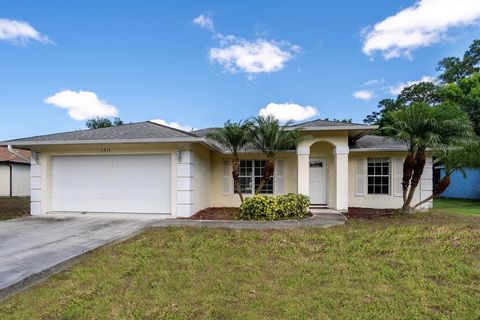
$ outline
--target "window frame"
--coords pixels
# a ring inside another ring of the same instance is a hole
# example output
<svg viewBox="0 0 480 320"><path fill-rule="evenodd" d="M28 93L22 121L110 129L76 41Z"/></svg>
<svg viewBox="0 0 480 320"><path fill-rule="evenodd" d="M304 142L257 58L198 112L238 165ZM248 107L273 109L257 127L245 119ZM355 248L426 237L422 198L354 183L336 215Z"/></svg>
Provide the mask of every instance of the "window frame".
<svg viewBox="0 0 480 320"><path fill-rule="evenodd" d="M392 161L390 157L367 157L366 166L366 180L367 194L370 195L379 196L392 195ZM383 173L383 169L385 168L384 162L388 164L388 174ZM375 182L376 179L384 180L382 179L387 178L387 184L382 182L378 183ZM370 164L373 164L373 174L370 173ZM380 168L380 174L378 174L374 171L378 168ZM376 192L376 187L380 187L380 192ZM387 186L387 192L384 192L384 187ZM373 179L373 184L370 183L370 179ZM381 166L375 166L379 164ZM371 187L373 189L371 192Z"/></svg>
<svg viewBox="0 0 480 320"><path fill-rule="evenodd" d="M264 165L260 165L266 161L265 159L240 159L240 173L239 177L242 194L249 195L254 195L257 187L256 182L256 178L261 178L263 175L263 171ZM275 183L273 175L267 183L262 190L260 194L265 195L271 195L275 194ZM242 164L246 162L250 162L250 167L245 167L250 169L250 174L242 174L242 171L247 171L249 170L242 170ZM249 179L249 187L250 191L246 191L242 186L242 179ZM256 175L256 169L259 169L260 175ZM271 191L267 188L271 183ZM238 194L237 190L234 190L234 193ZM255 165L260 162L259 166Z"/></svg>

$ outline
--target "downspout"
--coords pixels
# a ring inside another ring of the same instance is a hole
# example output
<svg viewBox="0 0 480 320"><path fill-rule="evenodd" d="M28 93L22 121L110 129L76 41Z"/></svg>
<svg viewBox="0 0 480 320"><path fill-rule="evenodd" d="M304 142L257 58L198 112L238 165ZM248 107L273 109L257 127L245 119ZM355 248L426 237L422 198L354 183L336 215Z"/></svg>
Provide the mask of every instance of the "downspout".
<svg viewBox="0 0 480 320"><path fill-rule="evenodd" d="M7 148L9 152L18 157L28 162L29 164L31 160L28 158L15 151L12 146L13 145L8 145Z"/></svg>

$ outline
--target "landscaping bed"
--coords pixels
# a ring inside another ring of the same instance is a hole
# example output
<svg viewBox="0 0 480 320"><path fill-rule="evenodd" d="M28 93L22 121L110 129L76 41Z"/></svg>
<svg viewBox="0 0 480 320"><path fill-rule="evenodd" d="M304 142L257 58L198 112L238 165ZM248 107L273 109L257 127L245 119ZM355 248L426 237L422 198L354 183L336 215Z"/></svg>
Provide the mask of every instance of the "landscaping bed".
<svg viewBox="0 0 480 320"><path fill-rule="evenodd" d="M398 214L398 209L380 209L366 208L350 207L348 210L347 218L350 219L368 219L387 218L391 218L396 214Z"/></svg>
<svg viewBox="0 0 480 320"><path fill-rule="evenodd" d="M192 216L185 219L200 220L239 220L239 212L238 208L234 207L211 207L202 210L198 212Z"/></svg>
<svg viewBox="0 0 480 320"><path fill-rule="evenodd" d="M30 214L30 197L0 197L0 221L24 217Z"/></svg>

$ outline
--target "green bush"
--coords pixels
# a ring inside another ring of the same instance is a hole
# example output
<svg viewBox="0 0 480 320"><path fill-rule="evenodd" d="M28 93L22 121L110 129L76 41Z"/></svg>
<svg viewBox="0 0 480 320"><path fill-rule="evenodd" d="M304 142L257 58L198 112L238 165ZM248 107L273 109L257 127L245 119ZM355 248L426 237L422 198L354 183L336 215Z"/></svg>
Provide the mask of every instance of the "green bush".
<svg viewBox="0 0 480 320"><path fill-rule="evenodd" d="M240 219L245 220L265 220L272 221L270 220L288 219L292 218L299 219L304 217L308 214L308 210L310 202L309 197L304 195L288 194L287 195L275 196L258 195L246 198L240 208Z"/></svg>

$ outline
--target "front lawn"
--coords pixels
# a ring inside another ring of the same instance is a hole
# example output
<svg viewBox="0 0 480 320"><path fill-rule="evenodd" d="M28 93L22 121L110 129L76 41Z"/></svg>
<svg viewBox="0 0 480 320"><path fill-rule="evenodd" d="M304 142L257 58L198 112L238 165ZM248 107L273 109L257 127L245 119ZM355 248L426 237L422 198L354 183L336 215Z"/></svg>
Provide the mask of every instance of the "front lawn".
<svg viewBox="0 0 480 320"><path fill-rule="evenodd" d="M458 214L476 215L480 215L480 201L459 199L440 198L434 200L434 210L440 212L448 212Z"/></svg>
<svg viewBox="0 0 480 320"><path fill-rule="evenodd" d="M30 214L30 197L0 197L0 221L24 217Z"/></svg>
<svg viewBox="0 0 480 320"><path fill-rule="evenodd" d="M346 225L327 229L302 229L269 231L184 228L151 229L124 243L102 248L90 254L81 262L47 281L0 304L0 319L206 319L408 319L429 318L480 319L480 218L472 216L455 216L430 213L411 216L395 216L371 220L361 219L349 220Z"/></svg>

